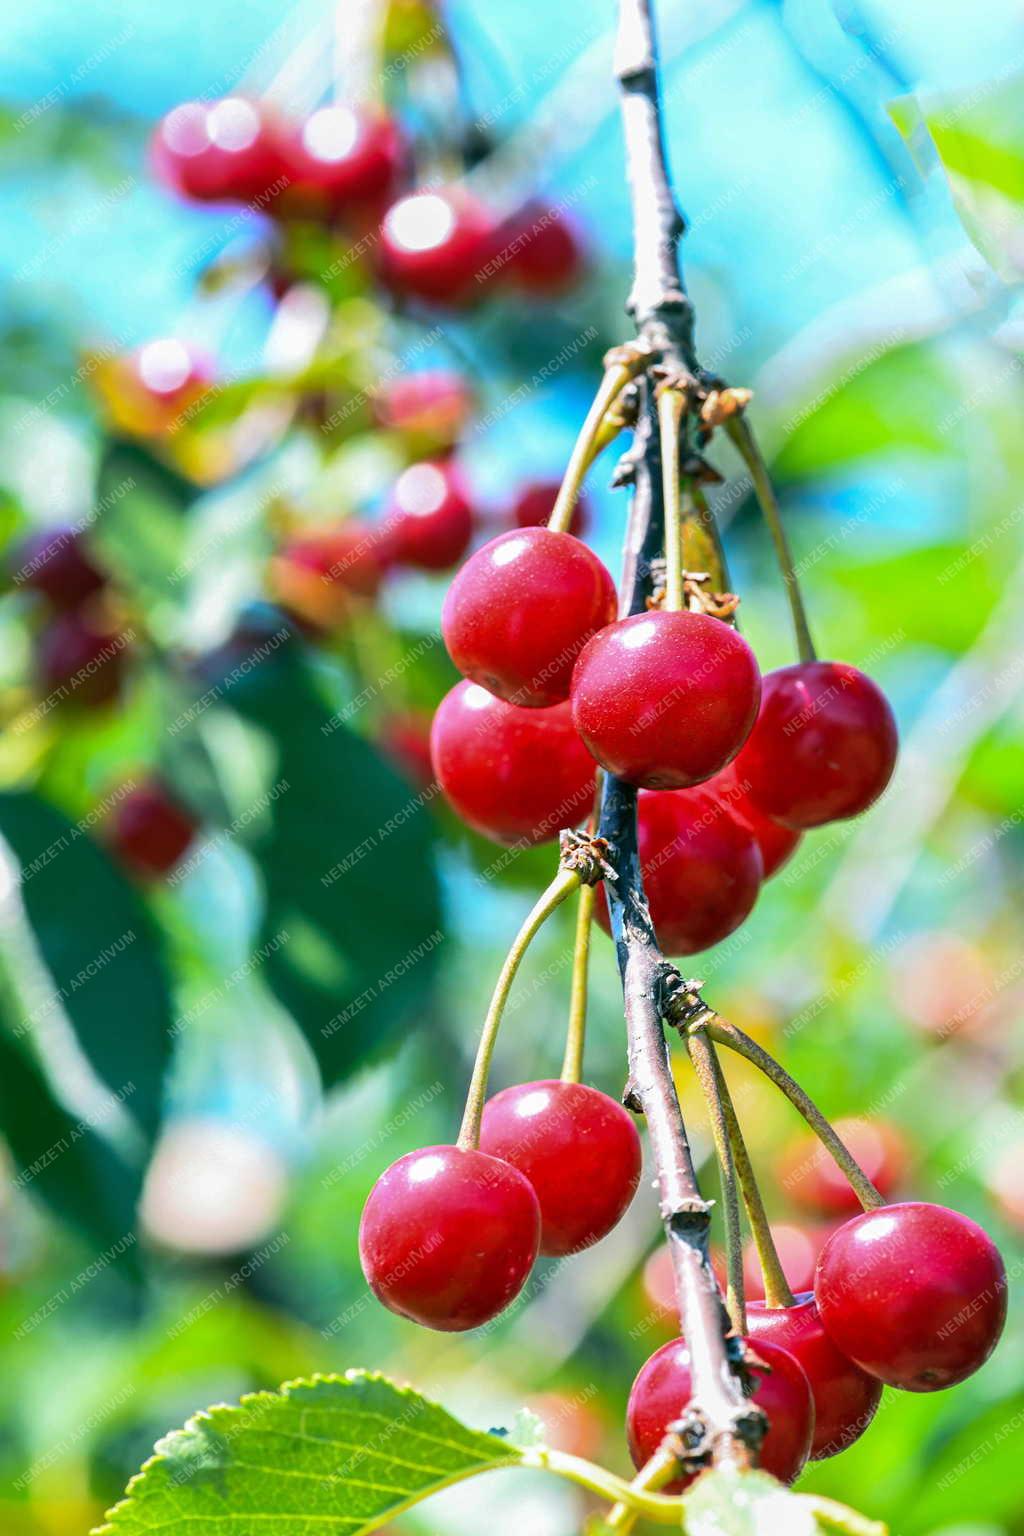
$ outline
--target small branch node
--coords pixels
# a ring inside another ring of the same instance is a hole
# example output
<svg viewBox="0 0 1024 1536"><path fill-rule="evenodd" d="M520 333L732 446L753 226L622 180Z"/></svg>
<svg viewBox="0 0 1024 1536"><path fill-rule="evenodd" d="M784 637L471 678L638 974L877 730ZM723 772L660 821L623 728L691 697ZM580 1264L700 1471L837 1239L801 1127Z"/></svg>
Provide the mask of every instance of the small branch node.
<svg viewBox="0 0 1024 1536"><path fill-rule="evenodd" d="M605 879L614 881L618 879L617 872L607 858L610 848L608 841L604 838L563 828L559 834L559 864L562 869L576 872L584 885L595 885Z"/></svg>

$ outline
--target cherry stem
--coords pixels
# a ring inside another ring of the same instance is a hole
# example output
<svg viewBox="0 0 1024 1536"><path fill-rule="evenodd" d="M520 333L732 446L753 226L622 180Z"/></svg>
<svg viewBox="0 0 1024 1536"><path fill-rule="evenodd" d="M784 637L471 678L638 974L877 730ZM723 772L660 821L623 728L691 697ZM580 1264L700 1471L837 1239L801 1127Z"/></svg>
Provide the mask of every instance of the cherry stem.
<svg viewBox="0 0 1024 1536"><path fill-rule="evenodd" d="M519 1464L527 1468L546 1470L557 1474L604 1498L625 1504L649 1520L663 1524L671 1524L681 1531L683 1506L679 1496L667 1496L646 1488L636 1481L629 1482L604 1468L579 1457L544 1446L526 1448L521 1452Z"/></svg>
<svg viewBox="0 0 1024 1536"><path fill-rule="evenodd" d="M746 1334L746 1315L742 1244L740 1225L739 1194L733 1150L724 1100L727 1092L723 1093L724 1083L713 1048L705 1032L699 1029L688 1032L686 1041L688 1052L707 1106L715 1151L719 1166L723 1203L726 1247L727 1287L726 1305L734 1332L740 1335Z"/></svg>
<svg viewBox="0 0 1024 1536"><path fill-rule="evenodd" d="M596 892L596 886L584 884L580 888L577 915L572 973L569 1015L565 1051L561 1074L562 1080L569 1083L580 1083L582 1077L586 1024L590 941Z"/></svg>
<svg viewBox="0 0 1024 1536"><path fill-rule="evenodd" d="M790 1101L818 1136L844 1174L865 1210L876 1209L886 1203L883 1197L854 1158L830 1123L802 1088L768 1052L740 1029L713 1012L705 1021L705 1026L712 1039L745 1057L770 1079Z"/></svg>
<svg viewBox="0 0 1024 1536"><path fill-rule="evenodd" d="M461 1150L472 1150L478 1146L490 1066L502 1016L515 975L530 943L546 919L582 883L579 871L562 868L537 901L519 931L501 968L483 1026L467 1096L464 1114L456 1144Z"/></svg>
<svg viewBox="0 0 1024 1536"><path fill-rule="evenodd" d="M773 541L777 559L785 584L799 656L802 662L813 662L817 655L810 631L808 620L788 538L782 521L778 502L766 463L745 415L739 414L725 422L728 434L748 468L759 504Z"/></svg>
<svg viewBox="0 0 1024 1536"><path fill-rule="evenodd" d="M714 1045L709 1044L719 1082L722 1106L738 1180L762 1272L765 1301L769 1308L793 1307L795 1299L781 1264L759 1187L730 1091Z"/></svg>
<svg viewBox="0 0 1024 1536"><path fill-rule="evenodd" d="M607 412L622 390L633 376L635 369L624 361L607 368L572 451L548 524L552 531L567 532L584 480L593 460L595 443Z"/></svg>
<svg viewBox="0 0 1024 1536"><path fill-rule="evenodd" d="M664 538L666 565L666 585L664 606L667 611L680 612L685 606L683 571L683 521L680 470L680 432L686 405L685 395L679 390L663 387L657 397L663 479L663 489L665 524Z"/></svg>
<svg viewBox="0 0 1024 1536"><path fill-rule="evenodd" d="M680 1475L679 1461L670 1441L663 1444L631 1481L630 1489L640 1492L656 1492ZM604 1530L625 1533L632 1531L640 1512L633 1506L625 1502L618 1502L605 1515L602 1523Z"/></svg>
<svg viewBox="0 0 1024 1536"><path fill-rule="evenodd" d="M723 546L715 518L699 485L692 479L687 481L684 494L683 550L686 567L691 571L707 571L712 590L728 592L731 585Z"/></svg>

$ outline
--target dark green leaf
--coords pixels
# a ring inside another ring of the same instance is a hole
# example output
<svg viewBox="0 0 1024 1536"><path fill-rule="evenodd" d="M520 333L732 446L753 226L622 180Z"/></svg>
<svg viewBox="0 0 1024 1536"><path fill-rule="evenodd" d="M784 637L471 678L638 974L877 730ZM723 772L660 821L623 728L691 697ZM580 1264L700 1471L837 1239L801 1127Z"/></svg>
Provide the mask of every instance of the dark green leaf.
<svg viewBox="0 0 1024 1536"><path fill-rule="evenodd" d="M0 795L0 830L22 866L21 894L29 921L54 984L54 999L69 1015L83 1050L97 1074L113 1093L123 1095L127 1108L149 1134L155 1130L161 1114L164 1075L171 1051L173 1011L164 961L155 926L140 895L86 830L32 793L19 792Z"/></svg>

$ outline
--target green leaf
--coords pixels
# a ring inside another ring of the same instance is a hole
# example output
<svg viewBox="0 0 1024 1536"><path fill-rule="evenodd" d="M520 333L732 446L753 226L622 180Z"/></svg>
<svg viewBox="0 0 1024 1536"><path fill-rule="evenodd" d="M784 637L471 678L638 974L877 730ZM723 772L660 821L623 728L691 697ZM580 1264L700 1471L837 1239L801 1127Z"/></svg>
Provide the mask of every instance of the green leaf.
<svg viewBox="0 0 1024 1536"><path fill-rule="evenodd" d="M148 590L153 597L167 598L168 580L180 567L188 529L185 514L197 494L197 487L155 458L142 444L116 440L108 443L99 467L95 495L95 526L97 543L117 574L132 586Z"/></svg>
<svg viewBox="0 0 1024 1536"><path fill-rule="evenodd" d="M168 981L156 928L140 895L86 830L31 792L0 794L0 830L23 868L20 893L31 926L54 984L54 1002L66 1010L92 1068L113 1093L123 1096L126 1107L148 1134L155 1132L161 1113L165 1070L171 1053L173 1012Z"/></svg>
<svg viewBox="0 0 1024 1536"><path fill-rule="evenodd" d="M889 104L890 115L920 164L922 145L930 145L943 167L955 208L971 241L1005 280L1017 283L1024 272L1024 77L1018 74L968 90L902 97Z"/></svg>
<svg viewBox="0 0 1024 1536"><path fill-rule="evenodd" d="M771 1532L784 1530L787 1536L818 1536L814 1520L775 1478L761 1471L744 1472L721 1468L703 1474L684 1497L684 1526L687 1536L768 1536Z"/></svg>
<svg viewBox="0 0 1024 1536"><path fill-rule="evenodd" d="M442 949L441 902L435 864L436 837L429 810L430 792L417 792L364 740L328 709L297 646L283 646L226 695L229 702L270 734L278 756L270 833L255 850L266 885L267 903L261 939L269 982L305 1032L328 1085L336 1082L378 1049L406 1023L422 1016Z"/></svg>
<svg viewBox="0 0 1024 1536"><path fill-rule="evenodd" d="M108 1256L105 1263L117 1262L121 1268L134 1272L137 1260L134 1235L135 1210L141 1184L141 1169L127 1165L87 1122L70 1114L58 1101L43 1070L27 1048L0 1029L0 1128L16 1171L15 1186L39 1198ZM11 992L6 985L0 991L4 1013L13 1012Z"/></svg>
<svg viewBox="0 0 1024 1536"><path fill-rule="evenodd" d="M353 1370L343 1377L327 1376L285 1384L279 1392L251 1394L236 1407L215 1406L158 1443L155 1455L129 1485L124 1500L113 1508L95 1536L151 1536L187 1528L197 1536L251 1536L272 1530L275 1536L308 1536L311 1530L355 1536L377 1530L402 1510L456 1482L489 1469L516 1465L521 1458L517 1448L500 1438L468 1429L435 1403L376 1374Z"/></svg>

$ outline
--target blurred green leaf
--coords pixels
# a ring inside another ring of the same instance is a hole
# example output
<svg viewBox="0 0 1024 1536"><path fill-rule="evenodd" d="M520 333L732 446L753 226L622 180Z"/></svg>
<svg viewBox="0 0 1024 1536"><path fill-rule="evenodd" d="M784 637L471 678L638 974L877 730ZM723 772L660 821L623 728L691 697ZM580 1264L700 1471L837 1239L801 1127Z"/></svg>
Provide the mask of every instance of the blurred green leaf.
<svg viewBox="0 0 1024 1536"><path fill-rule="evenodd" d="M137 1261L134 1236L135 1210L141 1184L141 1170L124 1162L86 1120L74 1116L58 1102L44 1072L28 1048L4 1030L0 1030L0 1127L15 1168L18 1187L40 1199L105 1253L111 1252L126 1271L134 1271ZM20 1022L12 991L5 985L0 992L9 1027L17 1028Z"/></svg>
<svg viewBox="0 0 1024 1536"><path fill-rule="evenodd" d="M929 1532L961 1522L986 1522L1012 1524L1020 1509L1020 1471L1024 1448L1024 1396L1018 1395L996 1404L970 1421L944 1442L939 1453L923 1462L910 1499L894 1515L894 1527L902 1533Z"/></svg>
<svg viewBox="0 0 1024 1536"><path fill-rule="evenodd" d="M162 598L169 593L168 579L181 567L188 527L184 517L198 492L194 485L155 458L142 444L115 440L108 443L99 466L95 495L95 525L97 543L117 574L132 587L139 586Z"/></svg>
<svg viewBox="0 0 1024 1536"><path fill-rule="evenodd" d="M100 1079L115 1093L123 1095L128 1109L148 1134L155 1132L161 1115L164 1075L171 1054L173 1009L160 941L149 912L137 891L85 829L32 793L19 792L0 795L0 830L23 867L20 892L31 927L55 986L55 998L70 1017L83 1050Z"/></svg>
<svg viewBox="0 0 1024 1536"><path fill-rule="evenodd" d="M279 756L271 833L256 849L268 894L262 937L268 980L303 1029L328 1084L337 1082L422 1011L435 972L442 941L440 898L435 863L435 833L427 807L432 791L416 792L373 748L327 708L297 647L283 647L228 694L228 701L271 735Z"/></svg>
<svg viewBox="0 0 1024 1536"><path fill-rule="evenodd" d="M516 1465L520 1452L505 1440L467 1428L433 1402L378 1375L355 1370L344 1377L320 1377L286 1384L279 1392L252 1394L235 1407L216 1405L158 1443L157 1452L128 1487L126 1498L112 1509L97 1536L136 1536L186 1524L211 1536L248 1536L256 1522L271 1522L277 1536L306 1536L311 1525L368 1533L380 1528L396 1513L439 1490L490 1468Z"/></svg>
<svg viewBox="0 0 1024 1536"><path fill-rule="evenodd" d="M1019 281L1024 271L1024 77L1020 73L960 91L906 96L889 103L890 115L920 164L922 140L933 147L944 170L955 206L970 240L1006 281Z"/></svg>

